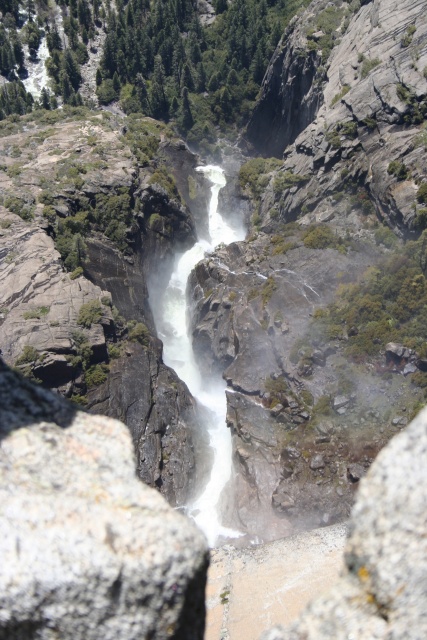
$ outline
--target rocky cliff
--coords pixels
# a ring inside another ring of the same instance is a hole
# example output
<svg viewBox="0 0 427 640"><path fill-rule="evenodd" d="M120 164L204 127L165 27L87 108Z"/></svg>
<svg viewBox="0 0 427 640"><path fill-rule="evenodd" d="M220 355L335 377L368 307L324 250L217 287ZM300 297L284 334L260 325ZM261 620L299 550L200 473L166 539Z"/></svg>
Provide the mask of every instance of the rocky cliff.
<svg viewBox="0 0 427 640"><path fill-rule="evenodd" d="M5 362L90 409L125 421L133 435L141 478L160 489L173 504L183 504L195 480L194 437L195 405L184 384L162 363L160 342L156 339L147 294L147 270L152 263L160 260L166 268L176 249L194 243L196 225L201 225L206 207L204 178L194 171L197 160L164 126L151 120L137 117L128 122L107 113L95 113L82 109L50 113L40 112L14 122L3 123L1 181L1 313L0 342Z"/></svg>
<svg viewBox="0 0 427 640"><path fill-rule="evenodd" d="M427 22L424 1L396 3L391 0L377 0L365 4L355 13L356 6L336 2L334 6L313 2L302 17L293 24L283 38L266 74L261 98L247 128L247 138L263 155L286 155L282 170L308 177L297 193L287 192L280 201L270 193L264 201L263 214L279 204L281 216L288 221L310 210L312 221L320 214L325 198L354 190L355 186L366 190L380 217L401 231L416 228L419 209L415 197L420 182L426 174L425 155L425 128L427 85ZM300 84L299 77L307 78L307 66L314 67L307 82ZM277 112L273 118L264 119L271 108ZM268 135L262 132L268 121ZM303 106L300 110L296 106L299 100Z"/></svg>
<svg viewBox="0 0 427 640"><path fill-rule="evenodd" d="M336 291L350 292L349 283L370 281L374 267L399 243L383 223L391 226L397 236L417 238L424 227L425 131L427 84L426 12L424 2L398 4L385 0L369 3L313 2L287 29L265 75L262 92L242 141L264 156L276 155L283 158L252 159L240 169L239 192L252 206L251 230L247 242L220 250L196 268L192 276L194 346L204 359L206 370L221 370L229 386L227 419L233 435L236 474L230 515L246 531L275 537L301 527L325 524L344 518L349 512L355 487L382 446L409 421L406 417L424 394L411 383L418 356L413 348L403 360L380 332L367 336L364 345L349 356L352 337L365 330L363 323L347 324L342 318L335 324L322 325L321 318L335 314L324 307L334 301L336 310L345 304ZM419 241L411 251L420 265L424 264ZM388 306L389 328L399 324ZM403 296L398 303L409 313ZM419 327L413 335L425 336Z"/></svg>

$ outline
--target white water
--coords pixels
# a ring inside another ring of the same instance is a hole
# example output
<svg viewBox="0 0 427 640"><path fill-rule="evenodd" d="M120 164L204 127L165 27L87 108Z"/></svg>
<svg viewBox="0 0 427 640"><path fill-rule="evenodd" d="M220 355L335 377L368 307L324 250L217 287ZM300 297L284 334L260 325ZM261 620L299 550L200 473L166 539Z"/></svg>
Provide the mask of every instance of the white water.
<svg viewBox="0 0 427 640"><path fill-rule="evenodd" d="M153 304L153 312L159 337L163 340L164 349L163 354L164 362L175 370L177 374L188 386L192 394L201 404L210 409L212 418L207 425L200 425L200 428L207 428L210 444L213 450L213 465L208 483L199 496L192 504L187 506L187 511L207 537L210 546L214 546L219 536L236 537L239 533L222 526L218 505L223 490L231 475L232 461L231 434L226 425L226 409L225 382L220 378L202 379L195 359L187 326L187 313L186 292L187 280L193 268L205 255L221 243L228 244L245 238L243 225L238 229L231 227L218 211L218 197L220 189L227 183L221 168L214 166L198 167L212 183L209 216L209 231L211 243L199 241L188 251L176 257L173 272L159 304ZM155 294L150 296L155 303Z"/></svg>
<svg viewBox="0 0 427 640"><path fill-rule="evenodd" d="M23 81L26 91L31 93L35 100L39 98L43 87L48 87L49 78L47 72L45 64L46 61L49 56L49 52L47 44L47 38L43 37L37 52L37 59L34 63L28 58L25 63L28 70L28 77Z"/></svg>
<svg viewBox="0 0 427 640"><path fill-rule="evenodd" d="M48 75L45 63L49 56L49 52L47 44L47 38L45 33L42 39L37 53L37 57L34 62L30 60L28 53L28 47L25 47L27 57L25 64L28 71L28 77L23 81L26 91L31 93L34 99L39 99L43 88L48 88L50 84L50 79ZM53 17L62 40L64 39L64 33L62 15L58 6L54 4L54 10Z"/></svg>

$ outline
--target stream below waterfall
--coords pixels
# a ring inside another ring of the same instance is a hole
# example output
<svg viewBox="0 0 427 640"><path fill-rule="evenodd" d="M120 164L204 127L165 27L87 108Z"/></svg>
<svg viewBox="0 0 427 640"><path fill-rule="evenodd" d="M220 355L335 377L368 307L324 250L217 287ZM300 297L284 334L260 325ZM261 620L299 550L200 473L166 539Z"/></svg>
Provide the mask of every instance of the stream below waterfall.
<svg viewBox="0 0 427 640"><path fill-rule="evenodd" d="M240 533L222 526L219 502L224 488L231 476L232 468L232 451L231 434L226 425L226 384L220 376L202 379L192 346L192 341L188 329L188 316L186 292L188 277L196 264L221 243L227 244L245 239L245 230L243 224L238 228L231 226L218 210L219 191L227 184L223 171L220 167L209 165L197 168L212 183L209 213L209 228L210 242L200 240L189 250L182 254L176 255L173 270L167 286L160 296L153 292L150 298L154 301L153 313L157 331L163 342L163 359L187 385L190 391L199 403L208 409L208 424L199 425L201 429L206 429L209 437L209 444L213 451L213 461L208 482L196 499L186 509L188 514L205 534L211 547L215 545L219 536L238 537Z"/></svg>

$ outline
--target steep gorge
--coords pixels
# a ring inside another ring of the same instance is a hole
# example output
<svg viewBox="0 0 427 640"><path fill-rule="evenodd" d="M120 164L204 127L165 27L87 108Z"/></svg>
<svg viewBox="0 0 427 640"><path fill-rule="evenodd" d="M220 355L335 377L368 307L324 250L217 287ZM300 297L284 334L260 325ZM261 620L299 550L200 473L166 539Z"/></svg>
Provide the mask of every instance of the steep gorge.
<svg viewBox="0 0 427 640"><path fill-rule="evenodd" d="M425 210L417 195L425 177L426 25L425 2L400 3L397 18L392 0L379 0L359 6L315 1L286 29L265 75L260 96L239 147L267 158L252 158L238 176L238 166L249 158L224 142L223 162L229 182L220 195L220 209L231 214L238 209L251 226L247 241L219 248L196 267L191 276L192 337L195 349L203 363L203 375L223 375L227 386L227 424L232 433L234 462L233 494L223 506L227 525L247 532L246 542L272 539L303 529L346 519L358 482L383 444L406 424L415 403L423 401L423 392L409 383L419 358L412 346L405 356L381 354L361 362L348 361L346 350L355 326L328 328L312 322L335 297L336 288L359 279L394 245L380 219L402 237L417 238L425 222ZM162 346L156 335L146 283L153 270L171 271L174 255L207 235L208 184L195 169L199 161L167 127L140 116L67 109L3 122L2 207L3 283L1 340L4 360L97 412L122 419L129 426L138 455L138 473L144 481L159 488L173 505L183 506L206 474L197 464L199 450L207 448L199 429L199 410L187 388L162 361ZM81 307L95 301L90 319L80 318ZM69 273L65 273L51 238L55 240ZM85 260L72 262L82 249ZM84 246L74 244L76 236L83 237ZM401 376L406 364L414 370Z"/></svg>

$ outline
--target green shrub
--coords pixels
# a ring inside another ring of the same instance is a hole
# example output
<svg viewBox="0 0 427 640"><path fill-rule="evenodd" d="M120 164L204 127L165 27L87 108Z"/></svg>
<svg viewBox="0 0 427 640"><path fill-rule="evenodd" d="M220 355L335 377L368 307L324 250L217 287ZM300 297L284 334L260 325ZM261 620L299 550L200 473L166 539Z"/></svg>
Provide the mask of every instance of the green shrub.
<svg viewBox="0 0 427 640"><path fill-rule="evenodd" d="M150 338L150 334L148 329L145 324L140 322L135 324L130 330L128 336L130 340L134 341L138 341L142 346L147 347L149 344Z"/></svg>
<svg viewBox="0 0 427 640"><path fill-rule="evenodd" d="M277 284L272 276L270 276L264 284L262 288L261 293L263 305L264 306L268 303L275 290L277 289Z"/></svg>
<svg viewBox="0 0 427 640"><path fill-rule="evenodd" d="M97 87L96 92L99 102L103 105L107 105L115 100L119 99L119 93L114 87L112 79L106 79Z"/></svg>
<svg viewBox="0 0 427 640"><path fill-rule="evenodd" d="M338 238L334 233L331 228L325 225L319 225L314 227L310 227L303 233L303 241L305 246L312 249L336 248L338 242Z"/></svg>
<svg viewBox="0 0 427 640"><path fill-rule="evenodd" d="M27 202L22 199L18 197L12 196L5 197L4 206L17 216L21 217L25 221L29 221L33 219L33 212L34 208L32 204Z"/></svg>
<svg viewBox="0 0 427 640"><path fill-rule="evenodd" d="M34 347L30 346L25 346L21 354L15 362L15 366L19 366L22 365L36 363L39 359L39 353Z"/></svg>
<svg viewBox="0 0 427 640"><path fill-rule="evenodd" d="M405 33L401 40L401 46L404 48L408 47L412 42L414 33L415 33L416 29L415 25L409 25L407 28Z"/></svg>
<svg viewBox="0 0 427 640"><path fill-rule="evenodd" d="M342 89L339 93L334 96L330 104L330 107L332 107L342 99L350 90L350 86L348 85L344 85Z"/></svg>
<svg viewBox="0 0 427 640"><path fill-rule="evenodd" d="M322 416L333 416L333 411L331 405L331 401L329 396L324 395L320 397L313 407L312 411L313 415Z"/></svg>
<svg viewBox="0 0 427 640"><path fill-rule="evenodd" d="M397 245L397 239L395 235L391 229L384 225L382 225L376 229L374 235L375 241L377 245L381 244L386 247L390 249Z"/></svg>
<svg viewBox="0 0 427 640"><path fill-rule="evenodd" d="M73 270L70 274L70 279L74 280L81 276L84 272L82 267L77 267L77 268Z"/></svg>
<svg viewBox="0 0 427 640"><path fill-rule="evenodd" d="M282 162L275 158L264 159L262 158L253 158L241 166L239 173L239 184L242 189L248 188L254 198L258 199L263 191L266 187L269 181L269 173L281 166Z"/></svg>
<svg viewBox="0 0 427 640"><path fill-rule="evenodd" d="M108 367L105 365L101 365L97 364L90 367L85 373L85 381L88 388L94 387L99 385L103 383L107 380L107 375Z"/></svg>
<svg viewBox="0 0 427 640"><path fill-rule="evenodd" d="M420 186L417 192L417 196L416 196L419 203L423 203L427 204L427 182L423 182Z"/></svg>
<svg viewBox="0 0 427 640"><path fill-rule="evenodd" d="M29 311L23 312L23 316L25 320L32 319L39 319L44 316L48 314L50 310L50 307L42 306Z"/></svg>
<svg viewBox="0 0 427 640"><path fill-rule="evenodd" d="M396 160L390 162L388 166L387 171L389 175L393 175L399 180L405 180L409 178L410 173L405 164Z"/></svg>
<svg viewBox="0 0 427 640"><path fill-rule="evenodd" d="M276 174L273 183L273 189L276 196L282 194L286 190L294 186L307 181L311 178L308 175L294 174L290 171L283 172L285 173L280 172Z"/></svg>
<svg viewBox="0 0 427 640"><path fill-rule="evenodd" d="M416 218L415 225L417 229L422 230L427 229L427 208L423 208L419 210L418 209Z"/></svg>
<svg viewBox="0 0 427 640"><path fill-rule="evenodd" d="M121 350L119 346L115 344L112 344L108 345L108 350L109 358L112 359L117 359L121 357Z"/></svg>
<svg viewBox="0 0 427 640"><path fill-rule="evenodd" d="M363 122L367 128L371 130L375 128L377 126L377 122L376 119L370 117L366 117L363 121Z"/></svg>
<svg viewBox="0 0 427 640"><path fill-rule="evenodd" d="M367 77L372 70L376 67L381 64L381 60L379 58L371 59L365 58L363 61L361 68L361 78L363 79Z"/></svg>
<svg viewBox="0 0 427 640"><path fill-rule="evenodd" d="M92 324L98 323L101 318L103 314L101 304L98 299L94 299L82 305L79 311L77 321L78 324L86 328L90 328Z"/></svg>
<svg viewBox="0 0 427 640"><path fill-rule="evenodd" d="M86 405L88 401L87 396L78 394L73 394L70 399L71 401L72 402L76 404L81 406L85 406Z"/></svg>

